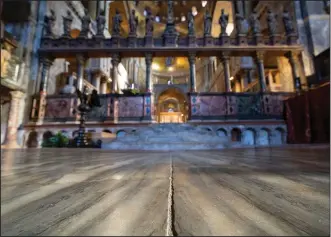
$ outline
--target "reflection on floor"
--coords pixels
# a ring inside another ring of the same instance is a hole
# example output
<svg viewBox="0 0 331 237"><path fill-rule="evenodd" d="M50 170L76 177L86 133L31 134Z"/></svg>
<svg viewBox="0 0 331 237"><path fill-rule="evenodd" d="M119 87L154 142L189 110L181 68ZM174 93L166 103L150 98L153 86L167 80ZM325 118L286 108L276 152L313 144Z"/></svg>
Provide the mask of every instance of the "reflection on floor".
<svg viewBox="0 0 331 237"><path fill-rule="evenodd" d="M171 225L175 235L329 235L329 147L319 148L289 148L236 149L219 151L169 152L112 152L101 150L67 149L56 149L2 151L1 160L1 235L161 235L165 235L167 220L170 166L173 171L173 216Z"/></svg>

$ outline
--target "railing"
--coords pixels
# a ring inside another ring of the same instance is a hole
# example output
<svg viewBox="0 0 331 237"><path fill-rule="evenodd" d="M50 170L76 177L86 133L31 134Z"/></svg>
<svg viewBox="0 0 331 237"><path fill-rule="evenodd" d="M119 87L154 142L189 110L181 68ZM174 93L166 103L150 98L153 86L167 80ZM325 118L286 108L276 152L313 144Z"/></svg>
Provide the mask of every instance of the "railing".
<svg viewBox="0 0 331 237"><path fill-rule="evenodd" d="M288 98L294 95L294 93L219 93L190 93L190 113L189 115L191 120L216 120L239 119L247 120L262 119L283 119L283 101Z"/></svg>
<svg viewBox="0 0 331 237"><path fill-rule="evenodd" d="M107 94L99 95L100 99L101 107L93 108L91 112L88 113L87 118L88 121L94 121L98 122L105 121L112 121L116 120L121 122L130 121L136 122L145 120L150 118L152 112L151 109L150 93L128 96L114 94ZM66 122L79 120L79 117L77 113L77 108L79 101L75 95L50 95L46 97L46 102L44 106L45 114L42 119L45 122ZM31 121L38 121L38 112L40 109L40 95L33 96L33 104L31 114Z"/></svg>
<svg viewBox="0 0 331 237"><path fill-rule="evenodd" d="M220 121L230 119L241 119L245 120L264 119L283 119L283 101L288 98L294 95L294 93L202 93L189 93L189 114L188 119L192 121L197 120L215 120ZM153 107L151 99L151 94L147 93L134 96L129 96L110 94L100 95L101 107L93 109L87 116L89 122L110 122L114 121L123 122L133 122L150 121ZM78 103L76 95L52 95L46 97L45 114L43 118L43 122L62 122L75 121L79 119L77 113L75 113ZM38 114L40 103L40 99L38 95L33 98L33 107L31 115L32 122L38 120Z"/></svg>

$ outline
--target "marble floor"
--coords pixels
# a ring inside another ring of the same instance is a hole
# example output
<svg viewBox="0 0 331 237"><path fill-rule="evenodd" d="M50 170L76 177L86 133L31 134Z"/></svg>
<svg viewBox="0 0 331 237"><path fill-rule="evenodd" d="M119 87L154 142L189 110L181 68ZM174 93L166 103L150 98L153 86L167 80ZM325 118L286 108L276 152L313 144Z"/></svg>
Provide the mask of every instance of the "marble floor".
<svg viewBox="0 0 331 237"><path fill-rule="evenodd" d="M150 235L157 236L234 235L240 236L255 235L307 235L328 236L330 232L329 196L330 192L330 152L329 147L284 147L280 148L238 149L217 151L167 152L115 152L102 150L80 149L42 149L20 150L2 150L1 157L1 235L44 235L62 236L79 235Z"/></svg>

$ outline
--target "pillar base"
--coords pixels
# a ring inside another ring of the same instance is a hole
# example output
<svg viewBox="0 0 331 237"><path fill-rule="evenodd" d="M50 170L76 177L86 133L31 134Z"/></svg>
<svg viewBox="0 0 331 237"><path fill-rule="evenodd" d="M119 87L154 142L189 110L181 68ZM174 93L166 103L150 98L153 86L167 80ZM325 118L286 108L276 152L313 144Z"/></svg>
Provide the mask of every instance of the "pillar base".
<svg viewBox="0 0 331 237"><path fill-rule="evenodd" d="M262 34L256 34L253 36L254 44L256 45L260 45L264 43L263 41L263 37Z"/></svg>
<svg viewBox="0 0 331 237"><path fill-rule="evenodd" d="M219 38L219 45L229 45L230 43L230 38L229 36L225 34L221 34Z"/></svg>
<svg viewBox="0 0 331 237"><path fill-rule="evenodd" d="M213 37L210 35L204 35L204 45L207 46L213 46L214 44Z"/></svg>
<svg viewBox="0 0 331 237"><path fill-rule="evenodd" d="M152 47L154 43L153 38L153 36L146 36L145 39L145 46Z"/></svg>
<svg viewBox="0 0 331 237"><path fill-rule="evenodd" d="M8 149L19 149L23 148L16 143L18 142L13 141L11 142L9 142L1 145L1 148Z"/></svg>
<svg viewBox="0 0 331 237"><path fill-rule="evenodd" d="M196 47L197 46L196 41L196 37L194 36L188 36L188 42L187 43L189 47Z"/></svg>
<svg viewBox="0 0 331 237"><path fill-rule="evenodd" d="M113 35L111 39L112 45L112 46L119 47L120 43L120 37L116 35L114 35L114 37Z"/></svg>
<svg viewBox="0 0 331 237"><path fill-rule="evenodd" d="M287 44L289 45L293 45L297 44L297 40L298 38L297 34L294 33L292 34L287 35Z"/></svg>
<svg viewBox="0 0 331 237"><path fill-rule="evenodd" d="M136 47L136 46L137 42L136 44L137 39L136 41L137 37L134 35L129 35L128 38L128 46L131 47Z"/></svg>
<svg viewBox="0 0 331 237"><path fill-rule="evenodd" d="M279 34L274 34L276 35L271 35L269 38L269 43L272 45L280 44L280 38L281 38Z"/></svg>
<svg viewBox="0 0 331 237"><path fill-rule="evenodd" d="M240 35L237 35L237 44L240 45L247 45L247 39L246 35L242 34L238 34Z"/></svg>

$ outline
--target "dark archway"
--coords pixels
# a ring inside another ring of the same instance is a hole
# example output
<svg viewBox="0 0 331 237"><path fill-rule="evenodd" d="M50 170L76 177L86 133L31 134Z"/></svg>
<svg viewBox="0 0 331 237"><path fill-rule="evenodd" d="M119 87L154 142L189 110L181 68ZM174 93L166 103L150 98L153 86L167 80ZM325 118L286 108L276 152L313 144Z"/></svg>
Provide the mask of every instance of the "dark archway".
<svg viewBox="0 0 331 237"><path fill-rule="evenodd" d="M35 131L31 131L29 134L26 145L27 145L28 148L34 148L38 147L38 133Z"/></svg>

